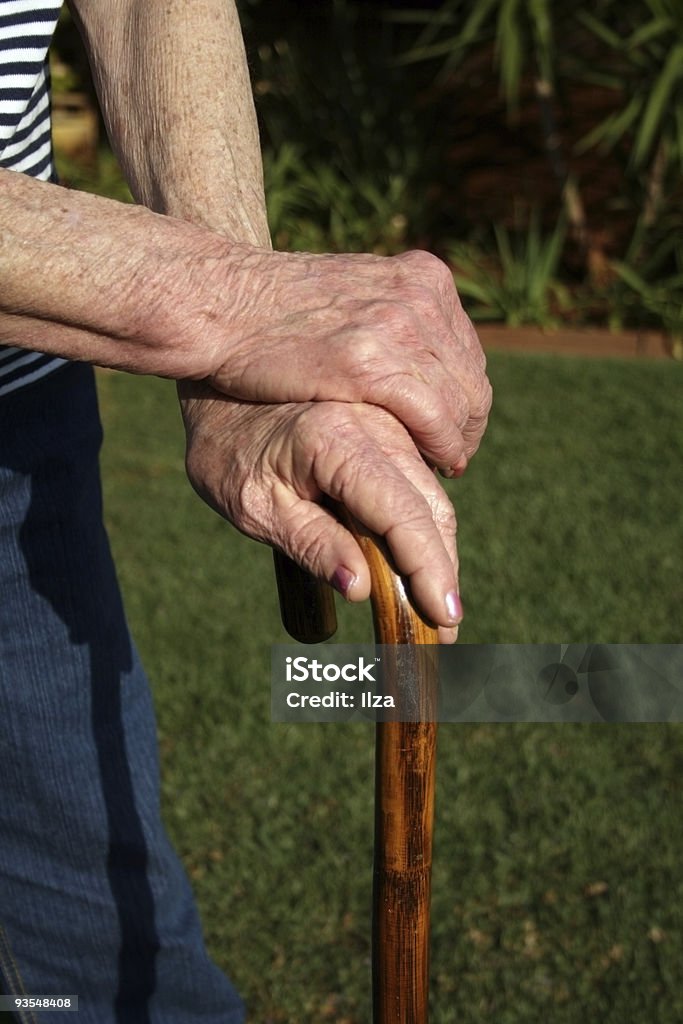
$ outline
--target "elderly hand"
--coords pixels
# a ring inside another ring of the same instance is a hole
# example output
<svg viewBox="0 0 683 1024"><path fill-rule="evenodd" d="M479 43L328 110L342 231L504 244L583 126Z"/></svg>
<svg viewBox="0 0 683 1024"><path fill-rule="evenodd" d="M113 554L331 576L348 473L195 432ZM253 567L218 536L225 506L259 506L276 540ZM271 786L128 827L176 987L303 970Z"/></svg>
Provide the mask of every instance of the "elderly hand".
<svg viewBox="0 0 683 1024"><path fill-rule="evenodd" d="M323 255L279 253L236 244L223 256L204 253L184 303L190 321L177 325L202 347L207 379L218 390L233 397L262 402L340 401L371 404L388 410L405 425L425 459L448 475L463 468L477 449L484 431L491 403L491 390L485 372L485 359L473 327L462 308L448 267L425 251L388 258L369 255Z"/></svg>
<svg viewBox="0 0 683 1024"><path fill-rule="evenodd" d="M371 404L389 411L407 428L424 457L447 474L464 468L483 436L491 401L482 348L459 300L448 267L429 253L412 252L390 258L371 255L281 253L228 238L203 226L98 197L71 192L0 169L0 219L5 229L0 304L0 340L20 347L135 372L207 381L230 397L265 403L336 401Z"/></svg>
<svg viewBox="0 0 683 1024"><path fill-rule="evenodd" d="M356 541L323 504L326 497L339 501L373 532L384 537L399 571L408 578L413 598L423 615L441 628L440 641L449 643L455 639L455 626L462 614L457 593L457 566L454 509L436 477L417 452L407 432L392 414L376 407L334 402L316 402L281 405L260 405L230 400L201 383L185 382L180 385L181 402L187 434L187 468L189 479L202 498L246 535L279 548L314 575L333 584L351 602L368 598L371 584L366 561Z"/></svg>

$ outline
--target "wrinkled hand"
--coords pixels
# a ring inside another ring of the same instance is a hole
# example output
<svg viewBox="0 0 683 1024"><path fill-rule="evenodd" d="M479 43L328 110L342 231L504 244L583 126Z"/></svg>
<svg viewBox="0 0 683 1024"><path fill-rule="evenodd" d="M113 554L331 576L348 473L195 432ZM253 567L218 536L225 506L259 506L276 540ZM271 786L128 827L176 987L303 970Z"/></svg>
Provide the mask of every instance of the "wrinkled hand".
<svg viewBox="0 0 683 1024"><path fill-rule="evenodd" d="M319 255L275 252L238 244L225 253L206 253L184 295L190 295L188 322L179 325L195 348L206 354L205 372L198 374L226 395L258 402L340 401L371 404L389 410L407 428L424 457L448 475L463 470L478 447L486 425L492 394L485 372L485 359L474 328L461 306L450 271L439 259L425 252L412 252L389 258L370 255Z"/></svg>
<svg viewBox="0 0 683 1024"><path fill-rule="evenodd" d="M407 433L395 417L378 407L332 402L316 402L281 405L258 405L228 399L201 382L183 382L179 387L187 437L186 467L192 485L206 502L248 536L280 549L317 577L332 583L351 602L366 599L370 592L369 569L357 542L322 503L326 496L341 502L364 525L386 540L398 570L409 579L412 596L423 615L438 626L442 643L455 640L454 626L461 616L457 600L457 560L455 546L455 520L452 505L435 475L420 456Z"/></svg>

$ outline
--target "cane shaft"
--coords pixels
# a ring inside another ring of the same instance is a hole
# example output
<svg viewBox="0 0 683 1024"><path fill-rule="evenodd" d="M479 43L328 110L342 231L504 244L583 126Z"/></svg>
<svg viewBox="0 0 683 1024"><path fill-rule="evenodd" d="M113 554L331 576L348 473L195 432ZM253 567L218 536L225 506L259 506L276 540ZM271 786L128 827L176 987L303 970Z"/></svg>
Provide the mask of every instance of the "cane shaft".
<svg viewBox="0 0 683 1024"><path fill-rule="evenodd" d="M372 583L371 599L376 643L386 645L383 661L385 691L395 694L398 708L408 708L414 721L377 723L376 730L375 797L375 843L373 883L373 1024L428 1024L429 922L436 755L436 722L437 679L435 650L430 646L438 643L437 631L426 624L413 607L402 578L394 571L383 545L359 526L340 506L336 511L360 545L370 568ZM283 623L293 637L301 642L318 642L334 634L336 623L331 588L316 583L285 557L276 553L275 562Z"/></svg>
<svg viewBox="0 0 683 1024"><path fill-rule="evenodd" d="M375 854L373 888L373 1024L428 1024L430 896L431 892L431 861L436 743L436 726L432 723L381 723L377 725L376 752Z"/></svg>
<svg viewBox="0 0 683 1024"><path fill-rule="evenodd" d="M373 880L373 1024L428 1024L430 892L436 757L436 730L435 715L438 686L435 649L438 633L424 622L412 605L402 578L393 570L383 545L364 531L342 512L340 516L353 532L369 564L372 581L371 597L376 642L385 646L383 658L384 691L396 696L396 706L406 708L417 721L377 723L376 730L374 874Z"/></svg>

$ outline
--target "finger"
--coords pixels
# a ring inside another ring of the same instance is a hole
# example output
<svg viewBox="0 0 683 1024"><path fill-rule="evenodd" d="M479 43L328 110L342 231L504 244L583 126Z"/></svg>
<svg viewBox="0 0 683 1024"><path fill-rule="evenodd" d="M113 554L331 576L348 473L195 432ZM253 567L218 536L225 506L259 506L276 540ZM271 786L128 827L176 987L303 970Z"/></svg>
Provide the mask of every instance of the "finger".
<svg viewBox="0 0 683 1024"><path fill-rule="evenodd" d="M434 353L440 352L439 361L446 370L446 381L465 392L469 408L466 419L457 421L466 442L466 454L470 457L476 452L484 432L492 398L491 386L486 376L486 357L473 323L462 306L450 269L441 261L426 253L410 252L394 258L395 263L404 265L408 272L401 289L404 300L422 313L421 326L429 324L436 333ZM438 323L430 313L430 301L434 288L439 295L445 333L438 328ZM440 390L443 385L439 378L430 373L425 377ZM424 287L429 280L431 287Z"/></svg>
<svg viewBox="0 0 683 1024"><path fill-rule="evenodd" d="M420 296L423 289L414 284L405 286L405 300L414 299L414 308L407 302L374 301L363 306L364 324L354 324L338 334L335 345L328 349L326 370L333 361L335 371L332 379L320 381L317 398L359 401L380 406L395 415L407 428L420 452L436 465L444 469L454 465L464 454L473 453L478 443L473 437L464 439L465 428L472 436L477 430L476 421L489 411L486 401L488 384L475 358L456 338L444 317L428 307ZM358 315L358 310L349 309L348 315ZM305 379L311 380L311 367ZM425 306L420 316L419 305Z"/></svg>
<svg viewBox="0 0 683 1024"><path fill-rule="evenodd" d="M454 644L457 640L459 627L450 628L438 627L438 639L440 644L445 644L449 645Z"/></svg>
<svg viewBox="0 0 683 1024"><path fill-rule="evenodd" d="M407 429L420 453L429 461L442 470L446 471L460 463L472 447L473 439L464 437L464 429L470 425L470 408L467 396L463 389L456 389L452 383L444 384L442 393L436 388L434 379L427 384L407 374L388 377L364 396L364 401L380 406L395 415ZM432 377L439 376L435 370Z"/></svg>
<svg viewBox="0 0 683 1024"><path fill-rule="evenodd" d="M353 444L341 433L316 462L316 480L322 491L345 505L348 510L370 530L386 539L398 572L408 578L413 599L424 616L437 625L451 627L459 620L454 555L441 535L451 532L446 509L439 503L439 525L435 519L433 507L397 464L395 459L406 460L400 453L392 462L373 439L359 431L352 438ZM439 484L415 452L411 472L418 476L430 495L436 495Z"/></svg>
<svg viewBox="0 0 683 1024"><path fill-rule="evenodd" d="M405 372L392 374L366 388L363 401L381 406L396 416L409 431L416 446L426 459L441 469L447 471L463 464L476 453L486 428L492 403L492 389L489 381L478 369L474 361L467 353L463 353L459 366L449 378L442 364L434 358L421 367L416 366Z"/></svg>
<svg viewBox="0 0 683 1024"><path fill-rule="evenodd" d="M352 326L336 331L324 349L324 356L303 346L288 355L285 367L274 351L270 360L235 360L211 378L213 385L231 395L253 401L276 402L339 401L374 405L389 411L404 424L423 456L445 471L477 450L490 404L487 381L466 349L455 346L453 336L443 323L424 325L411 309L400 304L374 301L360 311L370 321L364 327ZM291 339L283 325L281 345L286 350ZM348 315L361 315L357 309L350 309ZM445 363L442 353L451 353Z"/></svg>
<svg viewBox="0 0 683 1024"><path fill-rule="evenodd" d="M412 453L407 452L396 459L396 465L424 498L429 506L432 518L451 563L455 581L456 605L458 619L462 617L462 603L460 598L459 575L459 564L456 540L457 522L452 502L432 470L421 460L414 457ZM426 578L428 582L432 567L426 563L411 577L411 588L416 595L421 595ZM441 642L454 642L458 630L451 631L445 626Z"/></svg>
<svg viewBox="0 0 683 1024"><path fill-rule="evenodd" d="M300 497L287 486L281 484L274 493L273 520L278 526L271 541L298 564L318 578L325 580L348 600L359 601L367 599L370 594L370 574L366 560L358 544L348 530L340 524L333 514L317 503Z"/></svg>

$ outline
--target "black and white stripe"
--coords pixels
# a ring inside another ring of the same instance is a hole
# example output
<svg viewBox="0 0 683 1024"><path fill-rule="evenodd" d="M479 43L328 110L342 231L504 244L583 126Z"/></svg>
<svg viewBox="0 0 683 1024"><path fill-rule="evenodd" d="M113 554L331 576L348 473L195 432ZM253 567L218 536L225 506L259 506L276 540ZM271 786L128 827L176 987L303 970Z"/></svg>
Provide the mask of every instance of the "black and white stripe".
<svg viewBox="0 0 683 1024"><path fill-rule="evenodd" d="M21 172L46 181L55 179L52 155L50 111L50 86L47 53L61 8L61 0L0 0L0 168ZM23 349L0 346L0 396L37 380L63 365L65 360Z"/></svg>

